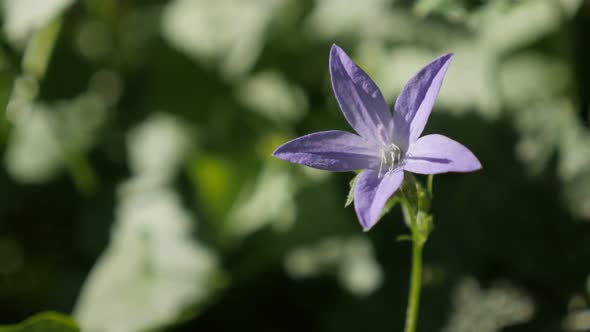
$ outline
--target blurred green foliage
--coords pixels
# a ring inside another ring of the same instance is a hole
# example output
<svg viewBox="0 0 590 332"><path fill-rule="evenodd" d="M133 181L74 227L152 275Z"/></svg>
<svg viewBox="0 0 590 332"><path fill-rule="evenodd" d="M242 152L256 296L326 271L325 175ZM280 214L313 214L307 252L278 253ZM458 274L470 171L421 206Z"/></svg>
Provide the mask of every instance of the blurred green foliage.
<svg viewBox="0 0 590 332"><path fill-rule="evenodd" d="M5 332L76 332L80 331L76 323L66 316L58 313L50 312L46 312L35 315L19 324L10 326L0 327L0 331Z"/></svg>
<svg viewBox="0 0 590 332"><path fill-rule="evenodd" d="M326 129L348 129L331 91L327 66L330 44L339 43L376 80L390 104L414 72L437 55L451 51L456 54L426 131L443 133L466 144L481 160L484 170L474 174L437 176L434 180L434 228L426 247L419 331L586 331L590 329L590 294L586 283L590 270L590 65L590 4L581 0L474 1L460 0L391 1L387 0L142 0L1 0L2 36L0 43L0 102L6 106L6 116L0 119L0 323L13 324L45 309L70 313L84 331L163 331L232 330L253 326L259 331L313 331L402 330L409 270L409 246L395 238L407 233L399 208L393 208L370 233L362 233L352 208L343 208L352 174L331 174L274 160L269 155L279 144L299 135Z"/></svg>

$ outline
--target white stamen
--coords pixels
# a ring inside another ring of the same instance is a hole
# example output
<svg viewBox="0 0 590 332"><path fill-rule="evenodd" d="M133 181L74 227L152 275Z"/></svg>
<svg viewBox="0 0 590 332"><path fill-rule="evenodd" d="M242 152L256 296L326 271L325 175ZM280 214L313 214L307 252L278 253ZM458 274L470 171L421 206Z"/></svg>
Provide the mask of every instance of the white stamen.
<svg viewBox="0 0 590 332"><path fill-rule="evenodd" d="M387 173L392 171L400 164L401 160L401 149L394 144L388 144L390 145L383 146L380 152L381 158L378 176L379 178L382 176L382 172L385 164L387 168Z"/></svg>
<svg viewBox="0 0 590 332"><path fill-rule="evenodd" d="M385 164L387 163L386 154L385 156L385 152L382 148L381 150L381 159L379 171L378 176L380 179L381 175L384 162Z"/></svg>

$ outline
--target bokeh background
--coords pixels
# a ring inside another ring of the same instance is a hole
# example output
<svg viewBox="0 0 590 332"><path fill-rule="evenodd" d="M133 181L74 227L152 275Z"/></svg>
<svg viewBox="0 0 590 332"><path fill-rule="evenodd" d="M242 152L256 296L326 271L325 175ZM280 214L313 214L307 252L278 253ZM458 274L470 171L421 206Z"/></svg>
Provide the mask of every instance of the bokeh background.
<svg viewBox="0 0 590 332"><path fill-rule="evenodd" d="M404 323L410 263L410 245L395 239L407 232L397 207L369 232L363 233L352 208L343 208L353 173L327 173L275 160L269 155L279 144L303 134L328 129L349 130L331 92L327 59L332 42L341 46L373 77L391 104L412 74L435 57L449 51L456 53L426 131L442 133L464 143L481 159L484 169L475 173L434 177L434 230L425 249L425 272L418 330L443 332L590 331L590 211L590 2L582 0L394 0L174 0L170 1L62 0L1 0L2 26L0 45L0 101L7 111L0 121L0 324L13 324L41 311L53 310L69 315L86 331L230 331L248 328L264 331L401 331Z"/></svg>

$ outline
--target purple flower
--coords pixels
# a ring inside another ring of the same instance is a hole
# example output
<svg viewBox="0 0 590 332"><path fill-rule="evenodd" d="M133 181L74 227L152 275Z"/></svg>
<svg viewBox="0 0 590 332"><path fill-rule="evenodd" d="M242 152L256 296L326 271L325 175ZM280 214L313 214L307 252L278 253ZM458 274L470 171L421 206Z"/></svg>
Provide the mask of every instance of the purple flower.
<svg viewBox="0 0 590 332"><path fill-rule="evenodd" d="M405 171L421 174L436 174L448 172L468 172L480 169L481 164L471 151L459 143L442 135L434 134L420 137L428 119L442 83L445 74L452 58L452 53L440 56L420 70L406 85L397 99L392 115L380 90L367 74L352 61L340 47L332 45L329 64L333 89L337 100L346 119L358 134L335 130L319 132L300 137L282 145L272 154L277 158L319 169L338 172L364 169L357 178L354 190L354 205L359 220L364 230L370 229L377 221L387 201L401 185Z"/></svg>

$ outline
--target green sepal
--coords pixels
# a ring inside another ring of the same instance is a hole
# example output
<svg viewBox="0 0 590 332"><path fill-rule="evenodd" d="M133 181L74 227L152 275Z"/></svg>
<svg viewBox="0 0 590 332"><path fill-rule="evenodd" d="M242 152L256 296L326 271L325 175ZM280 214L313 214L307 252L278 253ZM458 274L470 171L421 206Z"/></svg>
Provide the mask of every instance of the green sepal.
<svg viewBox="0 0 590 332"><path fill-rule="evenodd" d="M347 207L354 202L354 190L358 177L360 174L360 172L355 175L355 177L350 181L349 186L350 184L350 189L345 203L345 207Z"/></svg>
<svg viewBox="0 0 590 332"><path fill-rule="evenodd" d="M403 219L407 227L411 229L412 227L411 222L412 224L412 213L413 212L409 211L407 204L403 203L404 202L402 199L401 203L402 201L401 207Z"/></svg>
<svg viewBox="0 0 590 332"><path fill-rule="evenodd" d="M430 194L429 189L425 188L421 183L417 181L415 177L410 173L404 173L404 180L401 187L401 190L408 202L410 203L415 214L419 211L428 212L430 208L431 192ZM431 188L431 181L429 177L428 187Z"/></svg>
<svg viewBox="0 0 590 332"><path fill-rule="evenodd" d="M413 239L423 246L433 229L433 218L428 212L430 207L431 193L431 181L430 177L427 188L418 182L412 174L406 172L399 195L402 203L402 211L406 225L412 230Z"/></svg>
<svg viewBox="0 0 590 332"><path fill-rule="evenodd" d="M406 172L404 175L404 179L400 188L402 193L414 212L415 213L419 210L419 196L418 183L415 178L411 173Z"/></svg>
<svg viewBox="0 0 590 332"><path fill-rule="evenodd" d="M59 313L53 312L43 312L30 317L20 323L13 325L8 325L0 326L0 332L79 332L80 330L77 324L69 317Z"/></svg>
<svg viewBox="0 0 590 332"><path fill-rule="evenodd" d="M430 199L429 195L426 191L422 190L418 190L418 211L428 212L430 208Z"/></svg>
<svg viewBox="0 0 590 332"><path fill-rule="evenodd" d="M377 220L378 221L394 207L398 203L402 200L401 199L396 192L393 196L388 199ZM357 180L361 172L358 172L355 176L350 182L350 189L345 203L345 207L347 207L354 202L354 191Z"/></svg>
<svg viewBox="0 0 590 332"><path fill-rule="evenodd" d="M387 201L379 216L377 220L378 221L393 208L396 204L400 202L400 198L396 195L392 195Z"/></svg>
<svg viewBox="0 0 590 332"><path fill-rule="evenodd" d="M427 240L434 227L433 222L433 216L423 211L419 211L417 215L416 222L416 227L417 239L419 244L423 245Z"/></svg>

